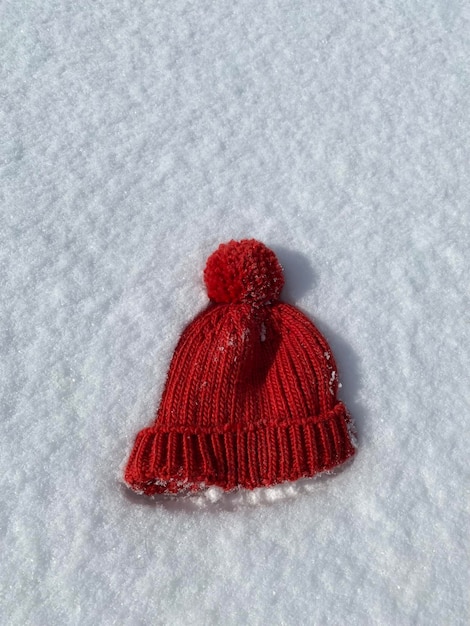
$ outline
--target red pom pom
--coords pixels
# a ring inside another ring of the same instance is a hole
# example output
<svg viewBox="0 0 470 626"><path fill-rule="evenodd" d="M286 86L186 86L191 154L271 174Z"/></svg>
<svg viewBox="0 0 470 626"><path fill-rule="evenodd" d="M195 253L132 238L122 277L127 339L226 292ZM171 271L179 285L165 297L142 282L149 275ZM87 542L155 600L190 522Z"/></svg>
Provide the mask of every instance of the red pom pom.
<svg viewBox="0 0 470 626"><path fill-rule="evenodd" d="M284 282L282 269L274 253L261 242L251 239L252 240L230 241L222 245L208 258L204 273L204 278L209 298L217 303L251 303L257 305L263 305L275 301L279 298Z"/></svg>

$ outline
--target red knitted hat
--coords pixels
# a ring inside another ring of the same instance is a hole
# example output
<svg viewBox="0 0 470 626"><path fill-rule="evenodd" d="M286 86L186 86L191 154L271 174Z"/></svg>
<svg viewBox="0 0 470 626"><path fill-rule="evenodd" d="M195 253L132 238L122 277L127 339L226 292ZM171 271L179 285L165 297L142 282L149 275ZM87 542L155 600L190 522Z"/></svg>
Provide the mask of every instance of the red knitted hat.
<svg viewBox="0 0 470 626"><path fill-rule="evenodd" d="M297 308L278 300L284 281L282 269L274 253L256 239L222 244L208 259L204 274L210 304L185 329L174 352L160 405L153 424L138 434L125 471L125 480L131 488L144 494L194 492L214 484L228 490L238 487L252 489L310 476L334 468L356 452L350 434L351 423L346 408L336 397L338 384L335 361L327 342L314 325Z"/></svg>

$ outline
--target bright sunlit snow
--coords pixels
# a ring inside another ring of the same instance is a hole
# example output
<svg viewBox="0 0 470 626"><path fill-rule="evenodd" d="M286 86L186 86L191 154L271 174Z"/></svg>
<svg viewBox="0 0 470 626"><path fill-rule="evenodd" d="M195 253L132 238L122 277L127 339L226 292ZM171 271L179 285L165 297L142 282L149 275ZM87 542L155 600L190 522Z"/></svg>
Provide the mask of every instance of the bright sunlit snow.
<svg viewBox="0 0 470 626"><path fill-rule="evenodd" d="M301 625L462 625L470 623L470 384L470 171L470 6L465 0L209 1L6 0L0 5L1 384L0 623L8 626ZM286 271L283 298L310 316L328 339L337 362L342 397L357 423L358 457L336 474L256 491L224 495L213 487L205 495L181 500L147 500L122 485L122 470L138 430L152 422L174 346L183 328L207 303L201 275L207 257L221 241L245 237L260 239L275 251Z"/></svg>

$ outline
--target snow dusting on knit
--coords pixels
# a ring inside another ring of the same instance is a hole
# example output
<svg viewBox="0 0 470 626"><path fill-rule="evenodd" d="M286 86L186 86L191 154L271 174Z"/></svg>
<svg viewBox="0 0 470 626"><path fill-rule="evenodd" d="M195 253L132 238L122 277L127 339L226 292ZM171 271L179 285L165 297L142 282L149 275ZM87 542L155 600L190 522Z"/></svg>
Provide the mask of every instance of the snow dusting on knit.
<svg viewBox="0 0 470 626"><path fill-rule="evenodd" d="M260 334L260 341L263 342L266 340L266 326L264 322L261 323Z"/></svg>
<svg viewBox="0 0 470 626"><path fill-rule="evenodd" d="M462 0L338 1L202 2L79 2L34 0L3 3L1 14L0 268L1 418L1 509L0 623L8 626L189 625L462 625L470 623L470 467L467 448L470 434L470 293L468 287L470 216L470 114L470 5ZM224 494L218 487L179 499L148 499L122 486L122 472L136 433L152 421L175 345L185 325L208 303L202 274L207 257L222 241L256 238L274 250L284 271L282 298L300 308L327 338L338 367L340 395L356 421L358 448L355 460L333 473L270 488Z"/></svg>

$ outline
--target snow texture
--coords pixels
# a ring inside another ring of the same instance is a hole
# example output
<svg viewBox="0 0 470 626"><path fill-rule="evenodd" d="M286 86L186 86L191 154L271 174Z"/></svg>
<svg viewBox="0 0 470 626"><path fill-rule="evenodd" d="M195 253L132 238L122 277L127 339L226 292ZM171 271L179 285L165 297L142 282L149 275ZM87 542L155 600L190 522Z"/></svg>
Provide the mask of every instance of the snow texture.
<svg viewBox="0 0 470 626"><path fill-rule="evenodd" d="M469 211L470 203L470 4L464 0L210 1L3 0L0 6L1 346L1 528L0 623L7 625L359 625L457 625L470 623L469 443L470 427ZM184 325L207 303L201 274L206 258L222 240L254 236L274 249L286 271L284 299L302 308L327 336L338 363L342 397L357 422L359 450L356 459L337 474L260 491L223 495L217 490L182 500L149 501L121 485L121 472L137 431L152 421L174 346Z"/></svg>

